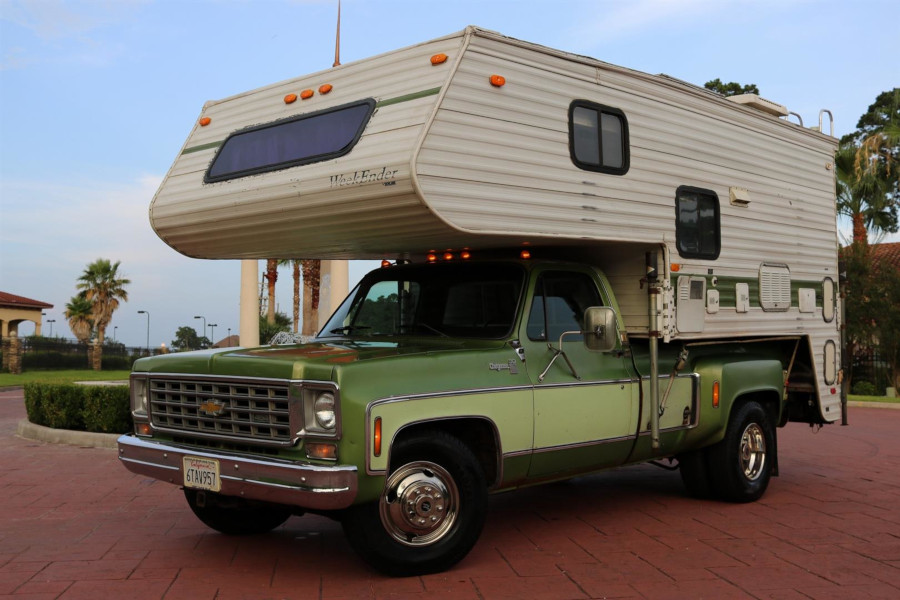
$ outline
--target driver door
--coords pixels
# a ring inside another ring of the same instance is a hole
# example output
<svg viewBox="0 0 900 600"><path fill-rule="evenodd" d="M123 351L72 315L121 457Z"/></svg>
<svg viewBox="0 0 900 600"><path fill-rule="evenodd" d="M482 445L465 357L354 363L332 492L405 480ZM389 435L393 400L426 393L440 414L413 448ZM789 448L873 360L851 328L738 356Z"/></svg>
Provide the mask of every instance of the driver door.
<svg viewBox="0 0 900 600"><path fill-rule="evenodd" d="M525 366L534 387L534 442L529 477L541 478L573 474L621 464L630 453L637 427L637 379L619 344L612 353L591 352L585 347L581 333L585 308L606 305L600 292L597 276L588 269L554 267L534 270L530 284L532 301L518 337L525 350ZM554 359L555 349L565 352Z"/></svg>

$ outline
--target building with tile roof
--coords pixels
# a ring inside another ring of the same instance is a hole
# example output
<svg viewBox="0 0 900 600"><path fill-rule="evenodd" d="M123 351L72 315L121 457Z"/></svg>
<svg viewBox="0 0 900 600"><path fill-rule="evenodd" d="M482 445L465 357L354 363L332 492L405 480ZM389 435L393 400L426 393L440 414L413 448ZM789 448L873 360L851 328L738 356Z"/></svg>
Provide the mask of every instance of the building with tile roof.
<svg viewBox="0 0 900 600"><path fill-rule="evenodd" d="M54 308L51 304L12 294L7 292L0 291L0 337L5 338L18 335L18 324L28 320L35 324L35 335L41 335L42 313L45 309Z"/></svg>

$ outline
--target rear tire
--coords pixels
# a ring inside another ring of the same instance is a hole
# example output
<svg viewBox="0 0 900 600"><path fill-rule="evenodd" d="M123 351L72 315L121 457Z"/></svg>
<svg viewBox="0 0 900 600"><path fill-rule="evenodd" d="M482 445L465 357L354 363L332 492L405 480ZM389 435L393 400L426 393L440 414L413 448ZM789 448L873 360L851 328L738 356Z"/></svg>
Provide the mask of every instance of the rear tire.
<svg viewBox="0 0 900 600"><path fill-rule="evenodd" d="M342 521L344 532L354 550L379 571L392 576L420 575L446 570L464 557L475 544L483 527L487 508L487 491L484 474L472 451L460 440L442 431L423 431L398 443L392 451L391 470L384 489L378 502L353 507L346 512Z"/></svg>
<svg viewBox="0 0 900 600"><path fill-rule="evenodd" d="M723 440L709 449L708 454L709 480L713 490L721 500L735 502L751 502L761 497L767 488L775 461L775 434L771 420L763 407L758 402L750 401L735 408L733 412Z"/></svg>
<svg viewBox="0 0 900 600"><path fill-rule="evenodd" d="M198 490L184 489L184 494L191 509L202 522L213 529L227 535L248 535L266 533L283 524L292 514L291 509L278 505L252 504L242 499L222 496L209 492L198 492Z"/></svg>

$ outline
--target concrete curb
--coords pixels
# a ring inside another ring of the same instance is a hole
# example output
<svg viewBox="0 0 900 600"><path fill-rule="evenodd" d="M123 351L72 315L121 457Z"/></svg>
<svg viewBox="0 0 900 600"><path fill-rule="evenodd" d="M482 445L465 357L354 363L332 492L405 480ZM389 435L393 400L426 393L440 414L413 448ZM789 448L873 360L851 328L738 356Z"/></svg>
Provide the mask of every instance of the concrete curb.
<svg viewBox="0 0 900 600"><path fill-rule="evenodd" d="M19 437L27 439L49 443L70 445L75 446L113 449L117 448L116 441L120 434L109 434L58 429L32 424L27 418L19 421L16 433Z"/></svg>
<svg viewBox="0 0 900 600"><path fill-rule="evenodd" d="M894 402L875 402L853 401L849 401L848 404L849 407L877 408L896 409L894 410L900 409L900 403Z"/></svg>

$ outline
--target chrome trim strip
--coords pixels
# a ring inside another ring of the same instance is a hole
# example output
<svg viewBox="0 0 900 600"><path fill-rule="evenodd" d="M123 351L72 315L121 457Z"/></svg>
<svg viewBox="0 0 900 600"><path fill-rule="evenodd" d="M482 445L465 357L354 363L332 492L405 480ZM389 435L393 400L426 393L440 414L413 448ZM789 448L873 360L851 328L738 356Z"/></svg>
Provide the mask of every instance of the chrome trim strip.
<svg viewBox="0 0 900 600"><path fill-rule="evenodd" d="M202 451L142 439L129 435L118 437L119 458L127 469L135 473L177 485L183 485L182 459L187 456L218 460L220 465L221 494L318 510L333 510L348 507L356 497L358 486L356 465L326 466L268 458L262 460L221 453Z"/></svg>
<svg viewBox="0 0 900 600"><path fill-rule="evenodd" d="M635 437L634 435L615 437L598 440L594 440L554 446L535 448L533 452L535 454L540 454L550 452L575 449L587 447L598 446L606 444L627 441L633 441Z"/></svg>

